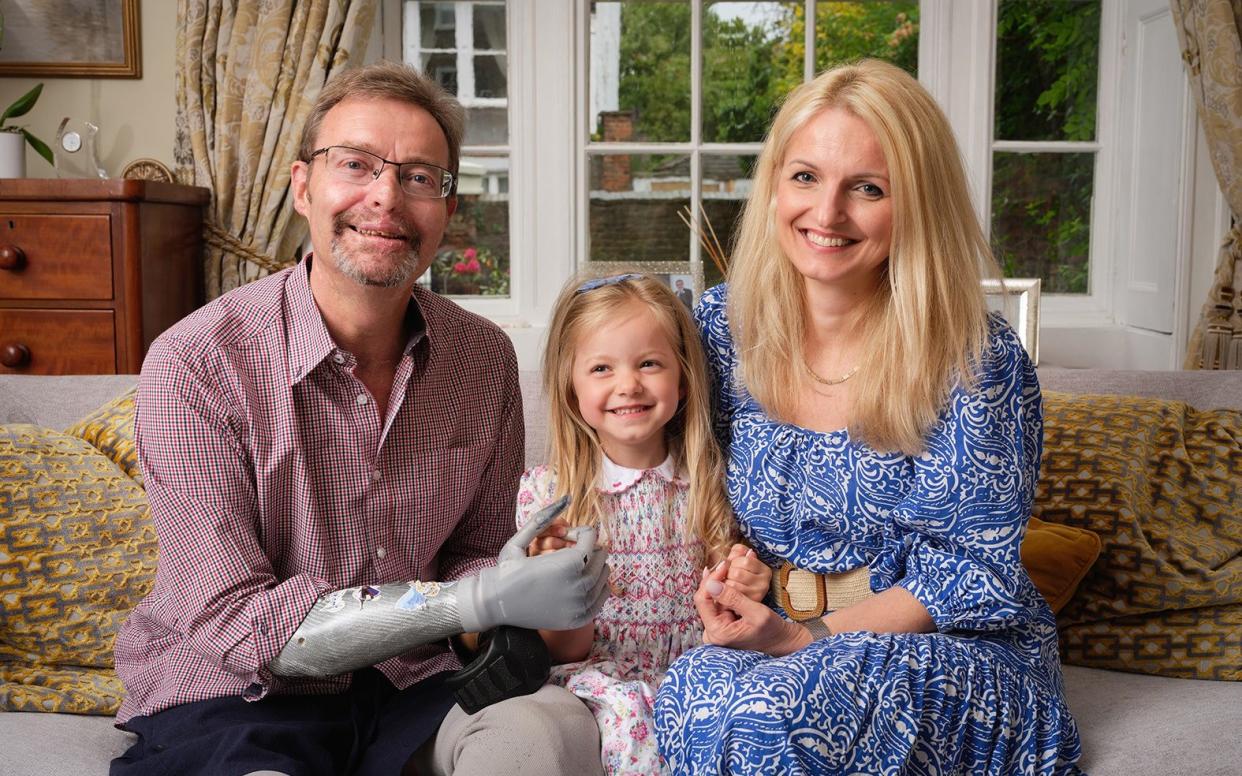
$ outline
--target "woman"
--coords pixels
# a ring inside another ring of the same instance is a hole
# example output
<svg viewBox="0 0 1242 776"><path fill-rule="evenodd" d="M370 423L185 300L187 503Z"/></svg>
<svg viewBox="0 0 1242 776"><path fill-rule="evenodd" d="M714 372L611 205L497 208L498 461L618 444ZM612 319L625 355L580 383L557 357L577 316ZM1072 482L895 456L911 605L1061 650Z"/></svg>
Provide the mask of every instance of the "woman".
<svg viewBox="0 0 1242 776"><path fill-rule="evenodd" d="M725 567L706 574L695 596L707 643L675 661L657 697L659 748L676 774L917 773L957 774L1077 773L1079 737L1063 697L1053 616L1020 564L1019 547L1030 512L1042 443L1042 414L1036 374L1018 339L999 317L987 313L980 286L981 268L996 269L973 213L957 149L945 116L915 79L885 62L867 61L830 70L792 93L777 115L757 165L753 192L743 215L728 284L705 294L696 312L715 375L721 435L728 449L728 491L743 531L765 562L777 569L773 611L723 584Z"/></svg>

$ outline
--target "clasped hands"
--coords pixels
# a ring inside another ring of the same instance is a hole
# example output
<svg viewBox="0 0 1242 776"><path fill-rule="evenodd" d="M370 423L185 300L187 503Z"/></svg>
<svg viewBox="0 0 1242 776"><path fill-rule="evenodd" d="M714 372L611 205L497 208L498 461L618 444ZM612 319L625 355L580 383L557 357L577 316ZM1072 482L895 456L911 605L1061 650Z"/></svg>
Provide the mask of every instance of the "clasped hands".
<svg viewBox="0 0 1242 776"><path fill-rule="evenodd" d="M712 569L704 569L700 584L694 596L694 603L704 626L704 644L758 651L774 656L782 656L798 651L812 642L813 638L807 628L781 617L761 601L771 580L771 570L742 545L734 545L728 557ZM761 577L761 587L755 588L754 573ZM750 561L762 567L762 572L758 572Z"/></svg>

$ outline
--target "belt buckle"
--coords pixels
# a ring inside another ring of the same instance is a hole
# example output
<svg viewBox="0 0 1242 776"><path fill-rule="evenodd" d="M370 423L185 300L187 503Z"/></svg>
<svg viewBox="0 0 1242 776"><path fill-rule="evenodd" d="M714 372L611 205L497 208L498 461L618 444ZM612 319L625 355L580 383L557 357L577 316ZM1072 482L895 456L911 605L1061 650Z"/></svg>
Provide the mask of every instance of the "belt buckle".
<svg viewBox="0 0 1242 776"><path fill-rule="evenodd" d="M791 619L799 622L823 616L828 613L849 606L873 595L870 589L870 568L865 565L840 573L821 574L798 568L788 561L784 561L772 577L771 590L776 601Z"/></svg>

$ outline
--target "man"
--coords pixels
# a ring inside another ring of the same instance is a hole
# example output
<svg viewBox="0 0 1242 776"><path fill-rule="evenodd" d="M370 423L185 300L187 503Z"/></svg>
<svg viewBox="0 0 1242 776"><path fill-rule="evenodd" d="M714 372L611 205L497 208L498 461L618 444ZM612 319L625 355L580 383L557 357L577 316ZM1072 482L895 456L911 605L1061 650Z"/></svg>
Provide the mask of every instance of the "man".
<svg viewBox="0 0 1242 776"><path fill-rule="evenodd" d="M693 309L693 295L691 290L685 287L684 280L679 278L674 281L675 287L675 296L689 309Z"/></svg>
<svg viewBox="0 0 1242 776"><path fill-rule="evenodd" d="M226 294L171 328L151 347L140 382L135 435L161 551L154 587L117 635L115 665L128 690L117 723L140 738L112 767L113 774L268 773L494 773L500 761L510 774L601 773L597 731L589 711L563 688L548 687L468 715L454 705L443 680L460 666L447 637L504 624L558 629L588 622L606 597L607 570L589 532L573 547L531 559L521 550L530 535L510 538L524 442L514 350L501 330L415 284L432 261L456 202L453 194L462 130L462 108L437 86L404 65L382 64L344 74L327 85L306 123L291 182L295 207L309 222L313 252L299 265Z"/></svg>

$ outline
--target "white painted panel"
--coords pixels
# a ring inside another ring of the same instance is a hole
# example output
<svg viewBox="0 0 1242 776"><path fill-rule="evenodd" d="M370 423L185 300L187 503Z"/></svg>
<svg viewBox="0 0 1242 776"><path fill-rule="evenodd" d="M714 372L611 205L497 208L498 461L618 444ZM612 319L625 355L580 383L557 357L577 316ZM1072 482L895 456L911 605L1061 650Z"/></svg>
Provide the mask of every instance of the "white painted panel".
<svg viewBox="0 0 1242 776"><path fill-rule="evenodd" d="M1130 81L1123 90L1122 115L1127 117L1121 137L1122 176L1130 176L1121 189L1127 195L1118 226L1121 234L1120 247L1129 253L1129 261L1119 263L1122 275L1119 279L1120 311L1123 324L1155 332L1173 332L1177 270L1183 240L1180 228L1187 192L1184 186L1186 112L1190 107L1176 34L1165 0L1139 0L1125 4L1125 78Z"/></svg>

